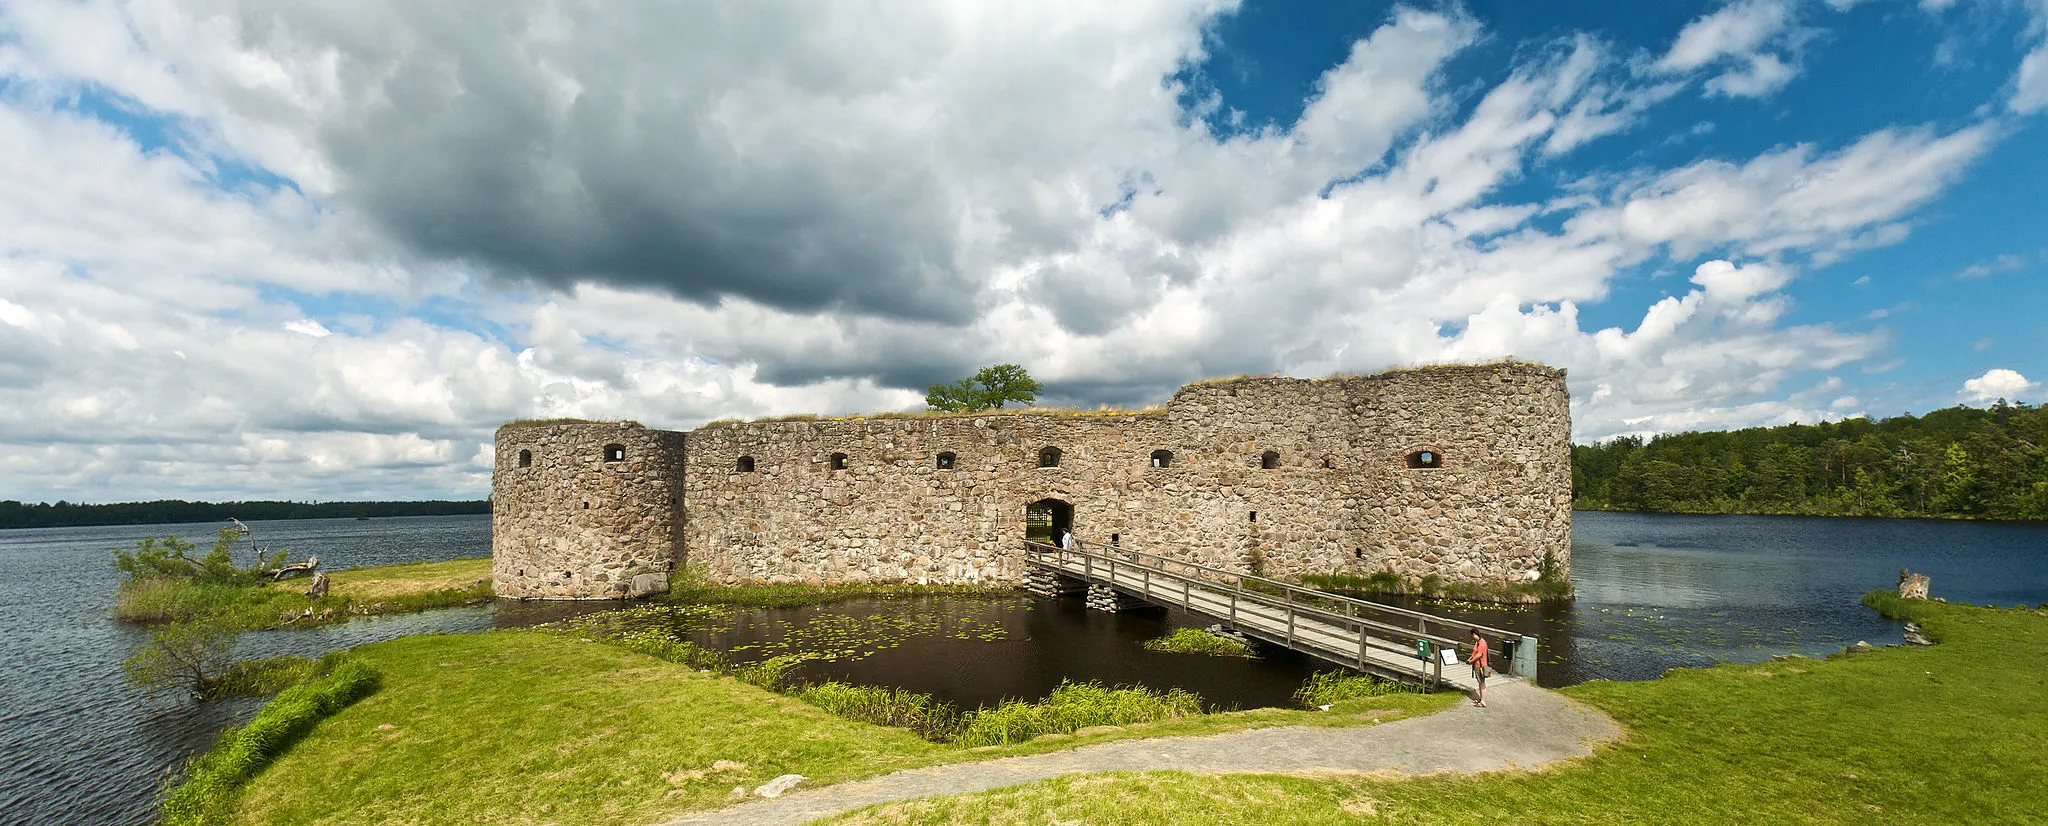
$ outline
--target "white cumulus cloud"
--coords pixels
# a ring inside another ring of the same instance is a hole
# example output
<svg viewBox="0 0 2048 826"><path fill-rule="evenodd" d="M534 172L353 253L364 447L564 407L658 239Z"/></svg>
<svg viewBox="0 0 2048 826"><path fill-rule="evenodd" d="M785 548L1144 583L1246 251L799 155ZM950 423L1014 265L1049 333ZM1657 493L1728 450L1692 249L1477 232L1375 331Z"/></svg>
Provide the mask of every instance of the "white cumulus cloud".
<svg viewBox="0 0 2048 826"><path fill-rule="evenodd" d="M915 408L925 386L998 361L1025 364L1061 403L1150 403L1202 375L1278 372L1306 375L1514 355L1570 368L1579 436L1814 419L1844 393L1815 375L1883 353L1885 330L1786 321L1801 273L1855 251L1894 243L1999 137L1983 124L1883 128L1845 139L1645 166L1639 157L1600 167L1587 148L1648 125L1658 105L1700 78L1725 93L1798 67L1796 8L1751 0L1694 20L1651 73L1591 33L1528 45L1495 72L1451 75L1489 32L1465 13L1400 8L1360 37L1306 90L1294 119L1239 131L1215 125L1180 84L1230 3L1139 0L1130 3L582 6L361 2L347 15L268 1L80 3L14 0L0 10L0 437L0 498L481 496L490 480L478 449L502 420L526 416L624 417L673 428L727 416ZM170 135L159 147L74 105L93 95ZM1616 286L1665 264L1691 280L1615 308ZM1557 164L1583 161L1591 174L1559 182Z"/></svg>
<svg viewBox="0 0 2048 826"><path fill-rule="evenodd" d="M1654 67L1662 72L1680 74L1706 71L1714 73L1704 84L1709 93L1733 97L1765 97L1787 84L1799 73L1800 48L1812 33L1798 26L1794 4L1788 0L1738 0L1688 23Z"/></svg>
<svg viewBox="0 0 2048 826"><path fill-rule="evenodd" d="M1999 399L2016 400L2035 389L2037 384L2029 381L2021 374L2011 369L1995 368L1989 370L1981 376L1965 381L1961 393L1965 399L1982 403Z"/></svg>

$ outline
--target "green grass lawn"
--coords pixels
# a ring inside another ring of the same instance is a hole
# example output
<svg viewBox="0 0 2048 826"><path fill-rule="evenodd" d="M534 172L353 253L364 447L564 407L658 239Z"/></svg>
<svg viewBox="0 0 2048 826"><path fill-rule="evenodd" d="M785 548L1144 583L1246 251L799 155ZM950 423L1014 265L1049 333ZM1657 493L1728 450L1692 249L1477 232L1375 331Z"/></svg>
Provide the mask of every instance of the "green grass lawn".
<svg viewBox="0 0 2048 826"><path fill-rule="evenodd" d="M383 675L380 690L328 719L255 779L239 802L237 822L290 824L646 824L688 810L723 805L736 785L752 787L787 772L806 775L805 787L925 765L1050 751L1111 740L1294 724L1367 725L1443 708L1460 699L1454 695L1395 694L1348 701L1329 712L1264 709L1163 720L1085 736L1049 735L1018 744L973 748L928 742L908 731L845 720L794 698L612 646L539 632L505 631L480 634L419 636L357 648L351 656Z"/></svg>
<svg viewBox="0 0 2048 826"><path fill-rule="evenodd" d="M330 595L368 603L380 599L443 592L474 592L482 585L482 595L488 596L493 561L488 557L359 568L330 572ZM303 592L307 586L304 578L275 584L271 587Z"/></svg>
<svg viewBox="0 0 2048 826"><path fill-rule="evenodd" d="M304 627L346 621L350 617L418 611L459 605L491 598L490 558L369 567L331 572L329 596L314 600L304 594L310 583L305 577L251 586L203 583L162 578L124 583L117 593L114 618L129 622L219 621L239 630L259 630L284 627ZM310 606L313 615L303 615Z"/></svg>
<svg viewBox="0 0 2048 826"><path fill-rule="evenodd" d="M1630 735L1586 758L1538 772L1408 779L1253 776L1205 777L1169 772L1065 778L993 792L891 805L846 816L844 823L1089 822L1184 824L1232 823L1799 824L2048 823L2048 612L1916 603L1907 606L1941 644L1830 658L1675 671L1648 683L1594 682L1564 692L1604 710L1623 723Z"/></svg>

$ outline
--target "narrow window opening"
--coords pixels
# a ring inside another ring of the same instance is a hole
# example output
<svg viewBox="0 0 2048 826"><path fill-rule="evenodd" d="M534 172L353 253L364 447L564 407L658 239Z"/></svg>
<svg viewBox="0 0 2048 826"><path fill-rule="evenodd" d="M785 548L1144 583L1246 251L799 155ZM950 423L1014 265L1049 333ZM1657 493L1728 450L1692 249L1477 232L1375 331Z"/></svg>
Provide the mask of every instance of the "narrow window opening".
<svg viewBox="0 0 2048 826"><path fill-rule="evenodd" d="M1173 458L1171 451L1163 450L1154 450L1150 456L1150 467L1157 469L1162 469L1170 466Z"/></svg>
<svg viewBox="0 0 2048 826"><path fill-rule="evenodd" d="M1112 533L1110 539L1111 545L1116 546L1120 544L1120 535L1116 533Z"/></svg>
<svg viewBox="0 0 2048 826"><path fill-rule="evenodd" d="M956 454L949 452L941 452L936 455L935 462L936 469L947 470L953 469L955 465Z"/></svg>
<svg viewBox="0 0 2048 826"><path fill-rule="evenodd" d="M625 456L625 449L623 445L617 444L611 444L604 447L603 452L603 461L608 462L616 462L624 460Z"/></svg>
<svg viewBox="0 0 2048 826"><path fill-rule="evenodd" d="M1257 521L1257 511L1250 511L1248 521L1253 522Z"/></svg>
<svg viewBox="0 0 2048 826"><path fill-rule="evenodd" d="M1427 469L1440 467L1442 462L1442 454L1429 448L1409 453L1406 458L1406 467L1413 469Z"/></svg>
<svg viewBox="0 0 2048 826"><path fill-rule="evenodd" d="M751 473L755 471L755 461L753 457L749 456L742 456L737 459L735 470L739 473Z"/></svg>
<svg viewBox="0 0 2048 826"><path fill-rule="evenodd" d="M1332 457L1326 454L1321 458L1321 464L1324 469L1334 469L1334 461Z"/></svg>
<svg viewBox="0 0 2048 826"><path fill-rule="evenodd" d="M582 508L586 510L590 509L590 504L587 500L582 503Z"/></svg>
<svg viewBox="0 0 2048 826"><path fill-rule="evenodd" d="M1362 548L1357 548L1354 552L1354 558L1362 560L1364 555Z"/></svg>
<svg viewBox="0 0 2048 826"><path fill-rule="evenodd" d="M1275 469L1279 466L1280 454L1276 451L1266 451L1261 455L1260 466L1263 469Z"/></svg>
<svg viewBox="0 0 2048 826"><path fill-rule="evenodd" d="M1049 446L1042 449L1039 453L1038 466L1042 468L1051 468L1060 466L1061 450L1056 447Z"/></svg>
<svg viewBox="0 0 2048 826"><path fill-rule="evenodd" d="M518 455L518 466L522 468L530 467L532 462L532 452L529 450L521 450Z"/></svg>
<svg viewBox="0 0 2048 826"><path fill-rule="evenodd" d="M830 458L830 470L841 470L847 469L847 455L843 453L833 453Z"/></svg>

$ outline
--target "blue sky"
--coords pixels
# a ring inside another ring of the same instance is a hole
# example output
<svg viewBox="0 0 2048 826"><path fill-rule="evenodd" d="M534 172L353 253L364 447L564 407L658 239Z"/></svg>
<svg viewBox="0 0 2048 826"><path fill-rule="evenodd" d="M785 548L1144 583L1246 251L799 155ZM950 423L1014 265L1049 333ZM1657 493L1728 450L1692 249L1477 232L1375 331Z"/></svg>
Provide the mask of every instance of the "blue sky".
<svg viewBox="0 0 2048 826"><path fill-rule="evenodd" d="M999 361L1025 364L1061 405L1156 405L1187 380L1239 372L1313 375L1514 356L1570 370L1577 438L1762 425L2048 397L2047 234L2048 1L1741 0L1733 3L1288 3L1157 0L999 7L904 3L876 9L765 2L588 12L554 5L360 3L345 17L296 3L21 0L0 7L0 499L102 501L161 497L402 498L482 495L489 487L491 429L515 416L623 417L681 429L718 417L916 408L924 387Z"/></svg>

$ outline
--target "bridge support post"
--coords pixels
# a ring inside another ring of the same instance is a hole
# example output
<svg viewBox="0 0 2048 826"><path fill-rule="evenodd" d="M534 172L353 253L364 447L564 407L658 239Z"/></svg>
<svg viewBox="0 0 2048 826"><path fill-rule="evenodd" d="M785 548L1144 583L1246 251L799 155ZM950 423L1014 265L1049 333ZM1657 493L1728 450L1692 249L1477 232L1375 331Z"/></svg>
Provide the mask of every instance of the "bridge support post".
<svg viewBox="0 0 2048 826"><path fill-rule="evenodd" d="M1538 642L1535 636L1522 635L1516 645L1510 666L1512 676L1534 682L1537 676Z"/></svg>
<svg viewBox="0 0 2048 826"><path fill-rule="evenodd" d="M1086 601L1089 608L1114 613L1155 607L1148 602L1122 593L1106 585L1092 584L1087 587Z"/></svg>
<svg viewBox="0 0 2048 826"><path fill-rule="evenodd" d="M1022 578L1022 589L1039 595L1054 598L1081 593L1086 589L1086 585L1080 580L1065 576L1037 566L1026 566Z"/></svg>

